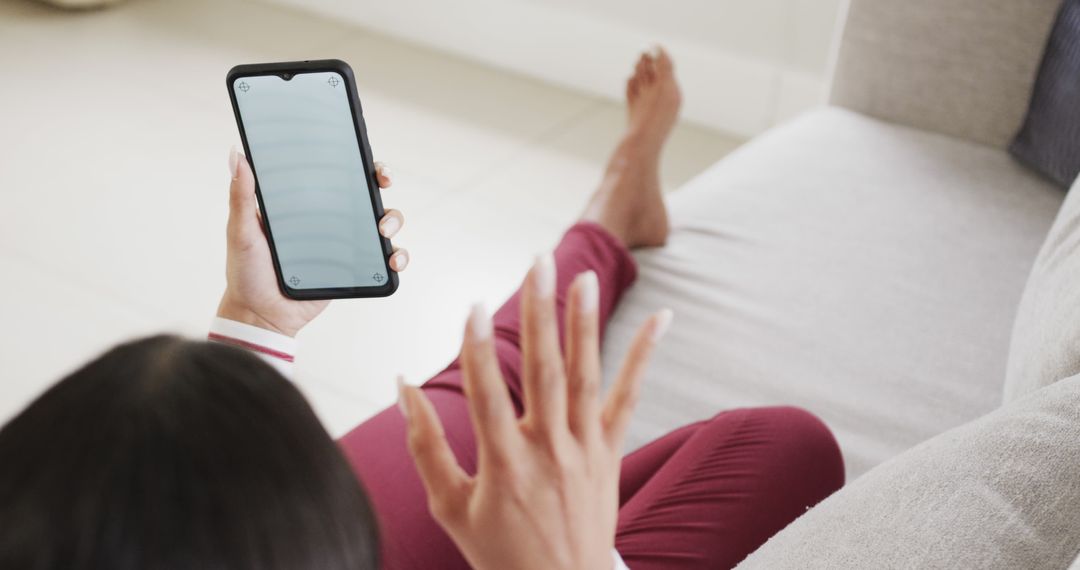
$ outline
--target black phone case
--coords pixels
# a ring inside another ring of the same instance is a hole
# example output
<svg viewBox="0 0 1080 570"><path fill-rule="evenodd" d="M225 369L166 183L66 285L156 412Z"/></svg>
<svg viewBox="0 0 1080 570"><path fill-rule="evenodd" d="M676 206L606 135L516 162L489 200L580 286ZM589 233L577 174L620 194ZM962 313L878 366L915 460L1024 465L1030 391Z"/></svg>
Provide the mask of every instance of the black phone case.
<svg viewBox="0 0 1080 570"><path fill-rule="evenodd" d="M227 74L226 83L245 153L249 158L251 154L233 86L235 80L242 77L309 73L333 71L339 73L343 77L359 143L376 225L384 215L381 197L353 72L348 64L339 60L314 60L306 61L240 65L233 67ZM258 171L250 161L255 179L257 199L264 222L279 288L286 297L298 300L311 300L352 298L385 297L395 293L399 282L397 273L390 267L389 260L393 250L390 240L380 235L387 278L386 283L380 286L309 289L296 289L289 286L284 279L258 180Z"/></svg>

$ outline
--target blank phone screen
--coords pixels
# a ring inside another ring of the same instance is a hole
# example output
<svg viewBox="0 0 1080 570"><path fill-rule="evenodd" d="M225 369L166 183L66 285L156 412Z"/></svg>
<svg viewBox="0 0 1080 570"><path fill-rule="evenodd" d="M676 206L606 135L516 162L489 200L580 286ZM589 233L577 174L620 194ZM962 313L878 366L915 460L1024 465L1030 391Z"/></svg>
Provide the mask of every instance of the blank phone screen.
<svg viewBox="0 0 1080 570"><path fill-rule="evenodd" d="M387 269L360 147L344 78L336 72L298 73L288 81L275 75L236 78L232 85L263 202L264 211L285 285L294 289L376 287L386 284Z"/></svg>

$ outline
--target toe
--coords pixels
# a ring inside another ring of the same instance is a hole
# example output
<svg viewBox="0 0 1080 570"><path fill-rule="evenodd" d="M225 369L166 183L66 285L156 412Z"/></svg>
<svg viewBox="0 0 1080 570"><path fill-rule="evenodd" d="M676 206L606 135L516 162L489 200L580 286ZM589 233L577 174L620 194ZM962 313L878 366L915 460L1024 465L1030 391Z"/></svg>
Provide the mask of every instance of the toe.
<svg viewBox="0 0 1080 570"><path fill-rule="evenodd" d="M674 67L673 61L667 51L658 46L656 49L656 56L654 57L655 67L658 72L662 75L671 74Z"/></svg>
<svg viewBox="0 0 1080 570"><path fill-rule="evenodd" d="M646 67L649 63L649 59L646 54L642 54L635 66L634 75L635 78L641 78L644 74Z"/></svg>
<svg viewBox="0 0 1080 570"><path fill-rule="evenodd" d="M646 84L650 84L656 81L657 75L657 66L656 62L653 58L649 57L645 61L642 71L642 78Z"/></svg>

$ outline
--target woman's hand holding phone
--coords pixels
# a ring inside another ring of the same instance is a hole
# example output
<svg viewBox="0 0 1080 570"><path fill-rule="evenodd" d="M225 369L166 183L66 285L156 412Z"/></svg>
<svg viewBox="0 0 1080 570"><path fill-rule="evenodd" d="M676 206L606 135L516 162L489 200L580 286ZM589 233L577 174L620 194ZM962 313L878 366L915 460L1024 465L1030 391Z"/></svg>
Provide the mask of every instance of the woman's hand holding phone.
<svg viewBox="0 0 1080 570"><path fill-rule="evenodd" d="M262 227L255 190L255 181L246 157L233 148L229 162L232 176L227 231L226 289L218 309L217 316L256 326L290 336L295 336L298 331L322 312L330 302L325 300L299 301L286 298L278 287L268 242ZM399 231L404 221L401 212L389 208L379 223L379 232L383 237L390 238ZM395 248L390 260L391 267L398 272L405 270L409 260L407 250ZM376 162L377 177L380 188L388 188L392 184L388 169Z"/></svg>
<svg viewBox="0 0 1080 570"><path fill-rule="evenodd" d="M420 389L401 384L400 402L408 424L408 444L427 492L430 511L459 547L472 566L481 570L527 569L548 570L611 569L618 505L618 486L623 438L637 397L639 381L654 345L670 323L670 311L655 314L640 328L606 401L600 401L601 370L599 353L598 278L591 271L578 276L569 291L566 316L565 363L561 353L555 309L555 271L550 256L538 262L528 276L522 295L522 331L524 416L517 418L495 354L492 323L482 308L475 307L466 328L461 354L464 385L478 446L477 475L469 476L457 463L433 406Z"/></svg>

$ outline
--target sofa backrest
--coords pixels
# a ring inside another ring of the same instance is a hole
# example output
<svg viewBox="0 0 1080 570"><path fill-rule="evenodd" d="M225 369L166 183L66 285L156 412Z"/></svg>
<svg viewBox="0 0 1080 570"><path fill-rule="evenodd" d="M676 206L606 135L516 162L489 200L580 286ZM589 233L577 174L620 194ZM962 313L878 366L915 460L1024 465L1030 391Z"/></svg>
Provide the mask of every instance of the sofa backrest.
<svg viewBox="0 0 1080 570"><path fill-rule="evenodd" d="M1002 148L1017 133L1027 109L1030 95L1046 41L1062 0L851 0L834 72L830 103L886 120Z"/></svg>

